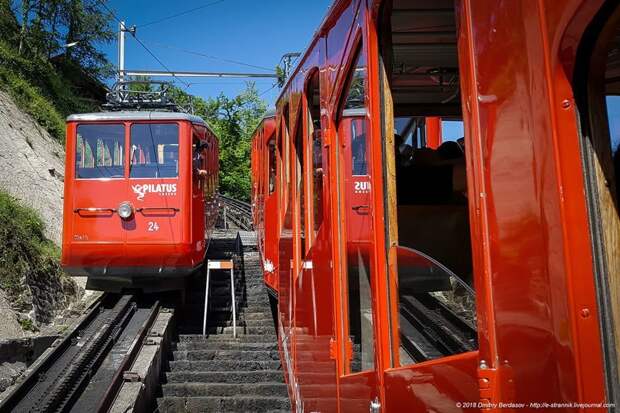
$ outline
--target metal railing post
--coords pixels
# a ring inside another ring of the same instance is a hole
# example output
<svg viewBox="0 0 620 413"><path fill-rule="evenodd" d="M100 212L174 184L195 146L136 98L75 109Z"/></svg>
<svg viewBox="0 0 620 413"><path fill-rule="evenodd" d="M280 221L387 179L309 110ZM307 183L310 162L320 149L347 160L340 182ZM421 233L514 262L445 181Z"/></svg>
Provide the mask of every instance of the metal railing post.
<svg viewBox="0 0 620 413"><path fill-rule="evenodd" d="M210 278L210 268L209 261L207 261L207 272L206 276L205 297L204 311L203 320L203 336L207 335L206 334L207 315L208 309L209 284Z"/></svg>
<svg viewBox="0 0 620 413"><path fill-rule="evenodd" d="M236 332L236 299L235 295L234 274L234 266L232 266L230 270L231 290L231 298L233 321L233 337L235 338L237 337Z"/></svg>

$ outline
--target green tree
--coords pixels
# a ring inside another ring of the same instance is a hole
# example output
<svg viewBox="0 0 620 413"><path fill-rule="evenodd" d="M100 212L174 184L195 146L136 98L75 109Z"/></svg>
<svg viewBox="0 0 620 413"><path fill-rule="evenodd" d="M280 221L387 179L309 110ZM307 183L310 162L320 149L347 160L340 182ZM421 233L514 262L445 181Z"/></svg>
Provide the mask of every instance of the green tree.
<svg viewBox="0 0 620 413"><path fill-rule="evenodd" d="M101 8L102 0L61 0L60 5L63 22L67 29L64 39L64 45L75 44L75 46L65 48L65 56L67 60L72 60L79 63L83 67L92 71L99 75L106 74L110 66L105 56L96 46L100 43L108 43L114 39L115 31L111 29L112 16Z"/></svg>
<svg viewBox="0 0 620 413"><path fill-rule="evenodd" d="M234 98L227 97L222 94L212 101L211 113L207 117L208 121L214 124L220 140L220 192L238 199L249 201L251 185L250 166L251 138L254 131L260 122L267 109L266 103L261 99L254 83L249 82L245 90Z"/></svg>
<svg viewBox="0 0 620 413"><path fill-rule="evenodd" d="M262 119L267 109L267 104L260 97L254 82L248 82L245 89L238 96L231 98L221 94L217 97L205 100L198 97L193 97L179 88L173 88L172 94L176 103L185 108L191 107L194 113L207 121L218 137L220 150L220 192L238 199L249 201L251 185L250 166L250 155L252 134Z"/></svg>
<svg viewBox="0 0 620 413"><path fill-rule="evenodd" d="M19 22L18 45L18 53L29 57L48 58L64 54L66 60L79 65L97 77L107 77L111 72L111 67L105 56L97 47L101 43L108 43L114 39L115 31L111 28L112 16L102 8L102 0L12 0L1 0L8 3L8 7L0 9L0 13L12 12L11 3L18 16L13 19Z"/></svg>

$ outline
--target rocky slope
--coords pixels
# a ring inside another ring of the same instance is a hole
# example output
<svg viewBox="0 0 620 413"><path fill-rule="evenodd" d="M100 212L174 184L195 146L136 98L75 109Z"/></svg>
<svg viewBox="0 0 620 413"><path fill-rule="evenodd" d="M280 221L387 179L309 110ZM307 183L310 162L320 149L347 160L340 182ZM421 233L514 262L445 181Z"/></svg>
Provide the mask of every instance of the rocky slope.
<svg viewBox="0 0 620 413"><path fill-rule="evenodd" d="M64 147L29 116L20 110L8 94L0 89L0 189L16 198L23 205L34 209L45 223L45 236L57 245L61 244L64 161ZM82 291L69 277L47 276L34 272L17 281L22 285L23 291L17 299L8 297L8 291L1 292L0 319L4 325L0 325L0 339L15 338L26 335L25 330L20 334L16 322L20 320L23 328L25 317L41 327L53 321L60 311L70 307L82 296ZM10 306L5 305L10 302Z"/></svg>
<svg viewBox="0 0 620 413"><path fill-rule="evenodd" d="M4 229L3 240L12 239L6 235L15 233L14 222L6 217L19 215L20 204L34 209L45 224L45 236L57 245L61 243L64 163L64 146L56 140L31 117L19 109L7 93L0 89L0 190L17 199L19 203L7 209L5 203L4 215L0 216L0 232ZM58 264L54 262L50 270L37 270L35 262L27 263L32 269L21 274L12 270L15 263L10 259L6 262L0 261L0 265L5 265L0 271L6 277L11 277L11 291L0 289L0 393L6 389L26 367L33 357L32 343L58 334L71 323L85 305L80 299L83 295L83 289L73 280L58 270ZM10 240L7 245L0 245L0 248L16 248ZM5 259L21 255L0 254ZM15 350L13 356L6 353L8 348Z"/></svg>
<svg viewBox="0 0 620 413"><path fill-rule="evenodd" d="M64 147L54 139L28 115L19 110L9 95L0 90L0 189L4 190L18 199L24 205L29 206L37 211L46 225L46 236L60 246L62 225L62 208L64 165Z"/></svg>

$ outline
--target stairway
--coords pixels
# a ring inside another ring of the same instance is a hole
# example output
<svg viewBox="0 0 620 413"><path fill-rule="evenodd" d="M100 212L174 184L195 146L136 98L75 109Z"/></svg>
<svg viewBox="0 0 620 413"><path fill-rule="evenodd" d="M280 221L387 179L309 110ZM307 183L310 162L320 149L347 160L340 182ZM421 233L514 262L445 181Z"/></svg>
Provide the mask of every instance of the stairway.
<svg viewBox="0 0 620 413"><path fill-rule="evenodd" d="M165 380L161 387L161 396L157 401L159 412L290 412L291 408L277 348L277 338L267 293L263 283L259 254L252 245L246 245L242 254L242 269L235 274L236 283L235 290L238 302L237 323L237 338L233 338L229 275L226 271L212 273L207 337L201 336L204 295L204 275L189 290L183 319L179 323L179 336L169 361L169 369L165 375ZM235 246L236 230L215 232L208 253L210 259L230 258Z"/></svg>

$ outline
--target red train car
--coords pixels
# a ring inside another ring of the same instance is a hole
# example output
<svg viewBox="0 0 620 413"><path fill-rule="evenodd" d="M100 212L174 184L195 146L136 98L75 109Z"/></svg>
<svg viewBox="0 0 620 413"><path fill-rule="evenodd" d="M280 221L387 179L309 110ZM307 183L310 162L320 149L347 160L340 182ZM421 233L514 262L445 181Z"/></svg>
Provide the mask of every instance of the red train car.
<svg viewBox="0 0 620 413"><path fill-rule="evenodd" d="M277 240L279 236L278 221L274 219L276 215L272 212L278 208L277 199L275 195L276 185L276 166L275 159L276 154L275 143L275 113L267 113L253 134L251 156L251 166L253 179L252 184L252 203L254 228L257 234L259 244L258 245L263 264L265 284L273 296L277 296L277 285L278 277L276 276L274 264L277 260Z"/></svg>
<svg viewBox="0 0 620 413"><path fill-rule="evenodd" d="M278 98L276 114L256 132L253 149L254 202L267 283L277 291L279 346L295 411L445 412L554 409L565 411L613 411L620 400L620 231L618 182L620 134L620 6L616 0L547 0L501 2L490 0L336 0Z"/></svg>
<svg viewBox="0 0 620 413"><path fill-rule="evenodd" d="M150 291L179 288L185 277L201 265L209 242L209 236L217 218L218 150L217 137L200 117L174 112L126 111L73 115L68 118L67 131L62 264L69 273L88 277L88 288L109 291L119 291L126 288Z"/></svg>

